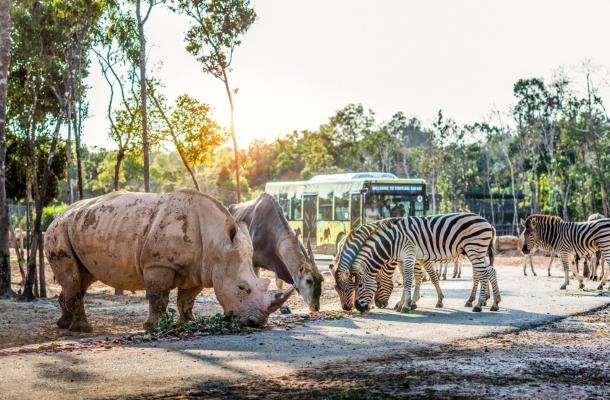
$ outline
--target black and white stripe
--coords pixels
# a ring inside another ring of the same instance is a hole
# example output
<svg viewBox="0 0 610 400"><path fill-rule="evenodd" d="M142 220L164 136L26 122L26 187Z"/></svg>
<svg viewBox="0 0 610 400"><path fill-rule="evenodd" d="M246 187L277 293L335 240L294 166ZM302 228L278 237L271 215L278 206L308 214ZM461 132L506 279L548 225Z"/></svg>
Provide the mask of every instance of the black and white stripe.
<svg viewBox="0 0 610 400"><path fill-rule="evenodd" d="M566 278L560 289L565 289L569 282L569 269L572 268L578 279L580 288L584 288L583 280L570 262L569 257L571 253L580 256L586 256L600 251L605 260L610 256L610 219L602 219L578 223L572 222L566 222L557 217L537 214L529 216L522 224L525 228L524 235L525 239L522 250L525 255L529 254L532 250L541 246L547 246L560 256ZM598 290L602 290L608 276L608 270L606 270Z"/></svg>
<svg viewBox="0 0 610 400"><path fill-rule="evenodd" d="M404 285L403 296L397 307L402 312L408 312L411 304L411 287L414 265L417 260L427 263L442 262L453 262L462 254L467 255L473 264L473 278L477 277L481 284L480 298L473 311L481 311L481 306L485 302L487 282L491 280L494 296L494 303L491 310L497 310L500 299L495 270L493 268L492 240L495 236L495 230L485 219L477 215L460 213L425 217L392 218L385 220L372 232L356 258L361 264L356 277L355 304L360 311L368 311L377 287L377 274L385 266L399 261L403 261L403 275ZM472 305L476 292L476 285L467 304ZM486 255L490 256L491 265L484 260Z"/></svg>

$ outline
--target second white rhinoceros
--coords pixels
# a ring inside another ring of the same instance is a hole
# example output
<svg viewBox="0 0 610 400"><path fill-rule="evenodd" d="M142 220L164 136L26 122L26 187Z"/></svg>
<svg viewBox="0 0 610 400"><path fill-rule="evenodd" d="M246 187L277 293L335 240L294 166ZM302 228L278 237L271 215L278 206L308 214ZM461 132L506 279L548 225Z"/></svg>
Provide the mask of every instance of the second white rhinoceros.
<svg viewBox="0 0 610 400"><path fill-rule="evenodd" d="M164 194L115 192L96 198L75 203L58 216L49 227L45 236L45 252L56 278L62 289L59 301L62 311L58 326L75 331L92 332L84 310L83 297L91 284L98 280L112 287L125 290L147 290L149 298L149 316L144 324L145 328L157 322L166 310L171 289L178 288L177 304L181 320L193 319L192 309L195 298L202 289L213 287L218 300L225 311L233 311L241 324L255 326L265 324L270 313L278 309L291 294L291 290L280 295L267 292L269 279L257 279L252 270L252 244L245 224L236 222L223 205L214 198L196 191L187 189Z"/></svg>

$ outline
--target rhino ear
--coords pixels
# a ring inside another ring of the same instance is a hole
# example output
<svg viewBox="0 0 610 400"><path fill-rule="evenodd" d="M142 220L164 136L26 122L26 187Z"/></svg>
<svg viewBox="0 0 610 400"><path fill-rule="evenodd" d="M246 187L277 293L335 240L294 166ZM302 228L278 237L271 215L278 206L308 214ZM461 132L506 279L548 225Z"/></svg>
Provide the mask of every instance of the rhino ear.
<svg viewBox="0 0 610 400"><path fill-rule="evenodd" d="M234 245L238 244L239 240L238 232L238 228L234 221L227 221L224 232L226 238Z"/></svg>
<svg viewBox="0 0 610 400"><path fill-rule="evenodd" d="M315 259L311 246L309 237L308 236L307 245L307 251L309 259L309 261L313 263Z"/></svg>

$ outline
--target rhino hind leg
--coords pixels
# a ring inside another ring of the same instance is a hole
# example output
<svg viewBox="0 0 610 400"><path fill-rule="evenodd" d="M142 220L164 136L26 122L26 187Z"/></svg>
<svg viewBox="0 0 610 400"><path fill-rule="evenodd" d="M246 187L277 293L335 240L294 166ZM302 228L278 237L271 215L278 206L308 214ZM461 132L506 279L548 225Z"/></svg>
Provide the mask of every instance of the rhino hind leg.
<svg viewBox="0 0 610 400"><path fill-rule="evenodd" d="M149 304L149 314L148 318L143 325L144 329L158 322L159 319L165 314L169 301L169 294L173 286L175 275L175 271L171 269L162 267L149 267L144 270L144 279L148 296Z"/></svg>
<svg viewBox="0 0 610 400"><path fill-rule="evenodd" d="M194 319L193 310L194 303L197 296L203 288L204 287L197 287L189 288L185 289L181 288L178 289L177 302L177 306L180 316L180 320L185 321L190 321Z"/></svg>
<svg viewBox="0 0 610 400"><path fill-rule="evenodd" d="M62 316L60 318L57 322L57 327L64 329L68 329L72 322L72 315L68 309L65 302L65 295L63 289L59 296L59 304L62 312Z"/></svg>

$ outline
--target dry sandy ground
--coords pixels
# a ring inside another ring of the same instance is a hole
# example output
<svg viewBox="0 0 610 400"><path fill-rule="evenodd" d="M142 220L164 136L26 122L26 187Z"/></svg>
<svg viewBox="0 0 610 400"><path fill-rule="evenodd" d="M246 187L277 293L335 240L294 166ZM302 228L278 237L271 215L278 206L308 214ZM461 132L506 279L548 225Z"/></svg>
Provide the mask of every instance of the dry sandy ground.
<svg viewBox="0 0 610 400"><path fill-rule="evenodd" d="M607 380L610 375L610 313L607 308L547 325L478 339L433 346L423 349L380 355L373 354L367 359L352 363L347 362L319 363L309 368L285 374L280 373L266 380L246 380L215 386L193 386L189 391L174 395L142 398L324 398L338 399L367 398L376 399L399 398L478 398L490 395L501 398L592 398L608 396ZM28 304L12 301L0 301L0 349L22 345L88 336L59 329L54 324L60 314L56 296L60 288L52 283L52 272L47 268L49 298ZM88 315L96 330L93 335L102 335L140 330L142 321L146 318L148 306L141 292L136 295L113 296L113 290L97 282L85 298ZM212 290L202 292L201 303L196 303L195 312L200 315L209 315L220 311L220 307L211 295ZM523 268L523 257L510 258L499 256L496 263L497 268L514 267ZM324 284L322 305L337 301L329 276ZM545 275L549 259L537 256L533 264L540 275ZM304 302L295 295L290 301L291 308L304 308ZM556 276L562 275L556 260L551 273ZM15 267L15 290L19 290L19 275ZM175 293L170 304L175 304Z"/></svg>
<svg viewBox="0 0 610 400"><path fill-rule="evenodd" d="M610 394L610 311L606 308L530 329L447 345L440 345L435 348L363 360L356 364L343 362L318 365L299 372L257 381L245 381L236 385L195 388L183 394L148 398L190 399L194 398L221 399L229 398L274 399L388 399L421 398L460 399L491 397L497 398L574 399L608 398Z"/></svg>

